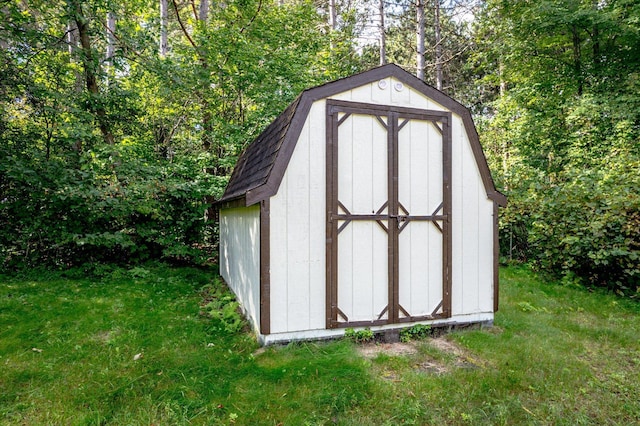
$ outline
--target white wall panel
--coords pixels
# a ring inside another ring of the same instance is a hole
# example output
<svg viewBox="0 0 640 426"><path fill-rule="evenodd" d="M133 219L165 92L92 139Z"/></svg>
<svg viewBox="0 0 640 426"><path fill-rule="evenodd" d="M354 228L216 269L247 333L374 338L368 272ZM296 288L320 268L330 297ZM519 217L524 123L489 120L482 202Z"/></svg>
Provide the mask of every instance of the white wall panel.
<svg viewBox="0 0 640 426"><path fill-rule="evenodd" d="M271 329L273 334L325 328L325 223L326 219L325 132L325 101L318 101L312 106L278 192L271 200ZM452 182L453 232L452 311L455 316L492 311L492 202L487 199L461 119L454 115L453 130ZM339 131L359 135L352 150L339 153L339 166L349 165L361 171L348 182L340 182L339 199L354 213L374 213L386 199L386 152L374 149L370 141L385 132L375 118L353 116L342 124ZM359 283L353 282L348 294L338 294L340 309L349 310L350 320L372 315L386 299L386 293L367 291L371 298L360 309L354 302L362 291L358 286L365 285L387 288L376 280L388 278L386 250L363 251L352 245L356 236L363 246L387 245L387 235L376 222L351 224L340 233L339 268L346 271L347 265L352 264L350 273L358 278ZM441 183L431 177L441 171L441 164L430 169L422 165L432 163L432 157L441 158L441 147L428 142L427 146L411 146L409 151L401 151L399 155L407 157L413 171L402 179L409 179L407 188L400 188L400 200L412 214L431 214L437 205L431 205L442 193ZM401 250L409 250L413 254L405 261L412 265L406 272L407 276L434 281L436 276L441 276L441 252L428 253L441 235L431 223L414 227L415 235L408 232L413 223L401 233ZM377 82L336 95L331 98L361 102L390 104L417 108L443 110L441 106L406 86L401 92L394 89L395 80L389 77L386 89L379 89ZM421 311L433 308L413 300L423 300L425 289L411 288L409 301L402 296L401 303L407 310ZM439 139L440 135L432 125L408 123L400 132L419 133L429 139ZM439 290L428 287L426 291L430 301ZM426 190L429 195L425 198L415 195ZM382 253L382 257L377 259L373 253ZM382 182L370 185L376 178ZM379 168L383 169L381 173L373 172Z"/></svg>
<svg viewBox="0 0 640 426"><path fill-rule="evenodd" d="M338 159L338 173L339 177L338 190L338 200L353 214L368 214L375 213L388 200L387 151L387 134L385 130L375 117L354 114L345 120L339 128Z"/></svg>
<svg viewBox="0 0 640 426"><path fill-rule="evenodd" d="M470 314L480 312L491 312L493 308L493 292L492 288L493 270L493 231L492 216L493 202L487 198L478 167L461 119L454 114L452 126L453 139L452 156L452 211L453 223L452 308L453 314Z"/></svg>
<svg viewBox="0 0 640 426"><path fill-rule="evenodd" d="M270 312L271 332L274 333L290 331L288 327L289 310L288 305L288 237L289 233L287 220L288 192L286 189L288 186L288 175L285 171L278 193L270 200Z"/></svg>
<svg viewBox="0 0 640 426"><path fill-rule="evenodd" d="M388 237L384 229L377 222L370 221L351 221L338 236L338 306L347 316L350 321L375 320L388 304L388 292L387 255ZM379 211L388 199L388 188L387 131L375 116L353 114L340 125L338 140L338 199L351 214L372 214Z"/></svg>
<svg viewBox="0 0 640 426"><path fill-rule="evenodd" d="M399 299L401 306L413 316L422 316L431 314L443 298L442 288L443 284L442 261L442 234L430 221L411 221L400 234L399 239Z"/></svg>
<svg viewBox="0 0 640 426"><path fill-rule="evenodd" d="M221 210L220 215L220 273L237 297L254 328L259 330L260 299L260 205L255 206Z"/></svg>
<svg viewBox="0 0 640 426"><path fill-rule="evenodd" d="M443 200L443 141L440 133L429 121L411 120L400 131L398 136L399 174L399 201L411 215L427 216L433 214ZM399 294L401 306L414 316L430 315L442 300L443 272L442 266L443 234L429 221L412 221L404 228L399 237Z"/></svg>
<svg viewBox="0 0 640 426"><path fill-rule="evenodd" d="M349 101L403 106L417 108L443 111L445 109L439 104L428 98L418 91L414 90L392 77L385 78L386 83L382 89L378 82L373 82L354 89L337 94L331 97L333 99L345 100ZM402 85L402 90L397 90L396 88L398 84Z"/></svg>
<svg viewBox="0 0 640 426"><path fill-rule="evenodd" d="M387 305L388 301L388 267L387 248L388 240L387 233L374 221L354 221L345 227L338 237L338 306L347 316L350 321L370 321L377 318ZM340 322L345 320L339 317Z"/></svg>
<svg viewBox="0 0 640 426"><path fill-rule="evenodd" d="M325 206L326 202L325 181L325 102L318 102L312 106L293 153L277 194L271 198L270 210L271 267L270 271L271 287L271 332L276 333L325 328Z"/></svg>
<svg viewBox="0 0 640 426"><path fill-rule="evenodd" d="M309 199L310 190L309 149L309 143L298 143L296 150L296 157L290 162L287 172L287 210L286 215L288 236L287 247L287 258L288 308L287 329L291 330L303 324L308 329L310 306L309 276L309 214L310 210ZM309 131L309 122L303 129L301 134L308 137Z"/></svg>

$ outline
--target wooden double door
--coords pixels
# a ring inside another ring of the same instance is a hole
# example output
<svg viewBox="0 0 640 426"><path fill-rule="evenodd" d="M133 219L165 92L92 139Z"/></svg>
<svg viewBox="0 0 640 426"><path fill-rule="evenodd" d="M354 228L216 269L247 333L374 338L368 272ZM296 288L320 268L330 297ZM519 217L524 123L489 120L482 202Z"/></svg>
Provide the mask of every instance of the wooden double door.
<svg viewBox="0 0 640 426"><path fill-rule="evenodd" d="M451 116L450 112L327 100L327 243L326 247L327 273L326 324L328 328L379 325L451 317Z"/></svg>

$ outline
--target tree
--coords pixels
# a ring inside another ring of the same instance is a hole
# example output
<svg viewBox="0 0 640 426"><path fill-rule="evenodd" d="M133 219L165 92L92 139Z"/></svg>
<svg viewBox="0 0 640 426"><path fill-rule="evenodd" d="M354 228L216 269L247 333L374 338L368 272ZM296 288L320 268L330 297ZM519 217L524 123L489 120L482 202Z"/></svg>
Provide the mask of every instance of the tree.
<svg viewBox="0 0 640 426"><path fill-rule="evenodd" d="M638 266L638 197L628 189L635 181L628 171L637 168L640 151L640 117L637 75L640 71L640 41L634 23L640 16L640 10L632 7L632 1L588 2L567 0L558 2L544 1L531 3L511 1L487 1L484 18L478 23L479 34L492 34L491 42L483 45L488 53L475 57L483 60L485 93L492 93L495 101L487 106L482 124L484 146L495 156L490 160L510 195L510 204L503 216L502 236L517 241L518 256L529 259L540 268L590 283L628 292L637 289L640 270Z"/></svg>
<svg viewBox="0 0 640 426"><path fill-rule="evenodd" d="M115 142L108 119L106 110L102 103L102 98L98 82L101 72L100 63L92 43L90 35L91 31L90 27L91 21L83 9L83 4L78 0L68 0L68 12L75 23L78 33L81 49L82 60L86 85L89 96L88 102L89 108L95 115L101 132L105 142L112 145Z"/></svg>
<svg viewBox="0 0 640 426"><path fill-rule="evenodd" d="M425 78L425 19L424 0L417 0L416 5L416 17L417 27L416 31L417 37L417 69L416 74L419 79L424 80Z"/></svg>

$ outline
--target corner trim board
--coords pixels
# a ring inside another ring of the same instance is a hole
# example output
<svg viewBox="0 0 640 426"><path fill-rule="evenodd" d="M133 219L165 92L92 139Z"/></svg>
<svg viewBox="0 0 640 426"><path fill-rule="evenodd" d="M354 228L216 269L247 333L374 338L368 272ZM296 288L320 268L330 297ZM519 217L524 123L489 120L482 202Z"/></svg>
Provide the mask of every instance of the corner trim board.
<svg viewBox="0 0 640 426"><path fill-rule="evenodd" d="M260 333L264 335L270 334L270 316L271 312L270 305L270 198L260 201Z"/></svg>

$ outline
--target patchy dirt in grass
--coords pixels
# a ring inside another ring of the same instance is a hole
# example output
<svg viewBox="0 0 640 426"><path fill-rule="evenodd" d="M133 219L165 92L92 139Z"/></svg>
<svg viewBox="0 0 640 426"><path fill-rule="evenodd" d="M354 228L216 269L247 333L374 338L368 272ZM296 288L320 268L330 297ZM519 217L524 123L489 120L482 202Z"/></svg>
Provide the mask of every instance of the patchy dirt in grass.
<svg viewBox="0 0 640 426"><path fill-rule="evenodd" d="M415 365L414 368L416 370L423 373L430 374L439 375L447 373L450 371L450 367L443 363L432 359L430 360L426 360Z"/></svg>
<svg viewBox="0 0 640 426"><path fill-rule="evenodd" d="M416 354L418 351L416 344L412 342L406 343L397 342L399 343L372 343L360 345L358 347L358 352L364 357L370 359L375 357L383 353L389 356L403 356Z"/></svg>
<svg viewBox="0 0 640 426"><path fill-rule="evenodd" d="M381 354L394 357L407 357L412 359L413 369L422 373L439 375L448 373L455 369L477 369L485 367L485 361L473 357L468 351L444 336L440 336L420 342L396 343L375 343L360 345L357 350L364 358L372 359ZM435 348L445 355L442 357L433 357L418 350L421 344L426 344ZM381 372L381 377L388 380L395 381L399 380L399 374L388 367Z"/></svg>
<svg viewBox="0 0 640 426"><path fill-rule="evenodd" d="M112 330L98 332L91 337L91 340L103 344L108 344L112 342L121 332L117 329Z"/></svg>

